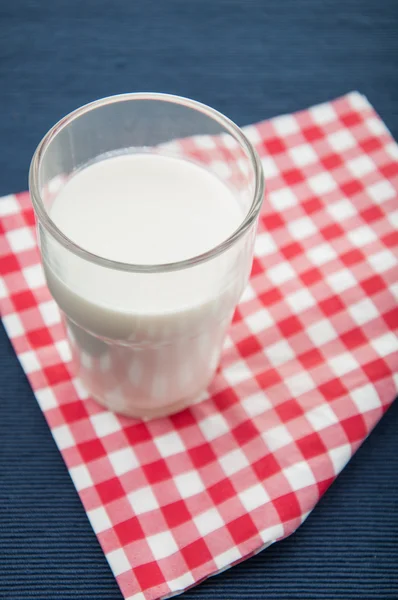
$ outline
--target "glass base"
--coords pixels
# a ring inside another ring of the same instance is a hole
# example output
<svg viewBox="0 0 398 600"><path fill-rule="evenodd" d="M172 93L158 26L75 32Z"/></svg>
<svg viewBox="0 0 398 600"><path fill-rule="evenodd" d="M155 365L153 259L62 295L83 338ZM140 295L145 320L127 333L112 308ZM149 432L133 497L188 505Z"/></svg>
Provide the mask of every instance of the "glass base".
<svg viewBox="0 0 398 600"><path fill-rule="evenodd" d="M143 408L135 406L128 409L116 410L112 407L102 398L95 396L91 396L95 401L103 407L109 410L121 415L143 420L150 420L170 416L179 412L191 405L195 403L196 398L185 398L176 402L175 403L153 409Z"/></svg>

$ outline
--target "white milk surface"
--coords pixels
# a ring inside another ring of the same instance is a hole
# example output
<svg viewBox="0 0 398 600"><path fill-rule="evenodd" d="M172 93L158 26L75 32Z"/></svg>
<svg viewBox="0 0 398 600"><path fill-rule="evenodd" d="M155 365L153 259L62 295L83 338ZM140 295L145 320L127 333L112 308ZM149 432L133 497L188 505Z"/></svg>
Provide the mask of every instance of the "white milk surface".
<svg viewBox="0 0 398 600"><path fill-rule="evenodd" d="M64 313L78 373L91 394L111 409L135 416L151 417L175 411L197 398L205 390L215 371L226 329L245 282L245 260L239 260L237 253L228 252L197 267L166 273L129 273L103 268L86 261L60 247L58 257L54 246L52 259L44 263L50 290ZM244 216L230 188L209 171L189 161L160 155L139 153L114 156L93 164L76 173L63 187L54 200L50 213L51 218L65 235L84 249L107 259L141 265L169 263L191 258L212 249L231 235L240 225Z"/></svg>
<svg viewBox="0 0 398 600"><path fill-rule="evenodd" d="M96 163L81 171L61 190L52 207L51 217L61 230L74 242L95 254L118 261L139 264L152 264L169 263L191 258L209 250L223 241L239 226L242 216L240 209L229 188L209 171L191 162L155 154L127 154Z"/></svg>

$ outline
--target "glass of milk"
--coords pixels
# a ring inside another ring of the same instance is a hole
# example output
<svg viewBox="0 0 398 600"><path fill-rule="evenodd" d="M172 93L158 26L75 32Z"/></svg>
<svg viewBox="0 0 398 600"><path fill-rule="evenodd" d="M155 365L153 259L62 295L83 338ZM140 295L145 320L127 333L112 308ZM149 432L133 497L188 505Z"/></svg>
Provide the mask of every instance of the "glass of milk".
<svg viewBox="0 0 398 600"><path fill-rule="evenodd" d="M164 94L138 93L105 98L82 107L65 117L48 132L36 150L30 169L30 192L35 211L43 265L49 289L63 314L77 374L91 396L108 409L138 418L151 418L174 413L203 397L219 363L223 342L235 308L249 277L257 221L263 198L263 174L257 154L240 129L226 117L209 107L189 99Z"/></svg>

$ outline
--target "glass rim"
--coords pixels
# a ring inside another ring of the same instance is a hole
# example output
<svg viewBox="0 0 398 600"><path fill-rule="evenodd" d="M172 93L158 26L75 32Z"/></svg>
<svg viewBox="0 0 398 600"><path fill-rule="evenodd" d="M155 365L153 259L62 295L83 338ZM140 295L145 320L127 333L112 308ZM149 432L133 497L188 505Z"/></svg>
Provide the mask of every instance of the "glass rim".
<svg viewBox="0 0 398 600"><path fill-rule="evenodd" d="M74 110L59 120L45 135L37 147L32 158L29 171L29 187L31 200L39 223L66 249L72 252L79 257L103 267L121 271L147 273L176 271L201 264L221 254L234 245L250 227L257 217L262 205L265 185L261 163L256 151L241 129L230 119L218 111L200 102L177 95L152 92L138 92L121 94L105 97L88 103ZM52 140L66 127L76 119L85 114L105 105L132 100L150 100L167 102L182 105L200 112L216 121L221 125L243 146L247 153L254 173L255 181L255 188L250 207L245 217L237 229L227 238L219 244L205 252L190 258L169 263L151 264L136 264L109 259L91 252L74 242L59 229L46 210L43 203L38 185L40 168L43 155Z"/></svg>

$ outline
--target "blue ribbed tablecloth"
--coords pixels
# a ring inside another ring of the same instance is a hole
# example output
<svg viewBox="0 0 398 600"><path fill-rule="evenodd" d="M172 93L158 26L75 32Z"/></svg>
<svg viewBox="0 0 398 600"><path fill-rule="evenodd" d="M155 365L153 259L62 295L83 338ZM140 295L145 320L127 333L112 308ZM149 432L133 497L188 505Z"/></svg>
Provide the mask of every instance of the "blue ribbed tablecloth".
<svg viewBox="0 0 398 600"><path fill-rule="evenodd" d="M365 94L398 139L398 2L392 0L1 0L0 13L0 195L26 189L29 160L39 139L56 120L79 105L102 96L129 91L162 91L193 97L217 108L242 125L330 99L356 88ZM250 598L278 599L337 598L398 598L398 403L394 404L303 526L290 538L182 595L184 600ZM47 426L2 327L0 333L0 597L8 600L37 599L120 600L121 596Z"/></svg>

